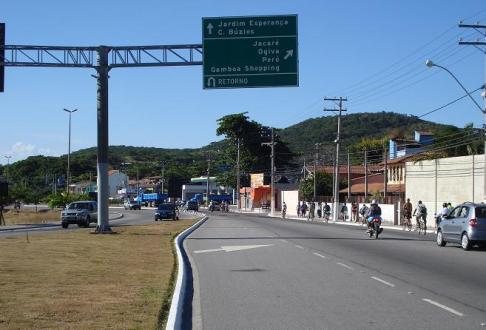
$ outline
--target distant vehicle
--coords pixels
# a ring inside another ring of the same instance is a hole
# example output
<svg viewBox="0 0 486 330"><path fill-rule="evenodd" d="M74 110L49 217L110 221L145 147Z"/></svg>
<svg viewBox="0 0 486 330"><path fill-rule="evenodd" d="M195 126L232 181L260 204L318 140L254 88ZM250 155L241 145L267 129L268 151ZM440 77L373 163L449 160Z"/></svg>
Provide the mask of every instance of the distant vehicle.
<svg viewBox="0 0 486 330"><path fill-rule="evenodd" d="M442 219L438 226L436 241L438 245L442 247L446 245L446 243L451 242L460 244L464 250L469 250L475 245L486 246L486 204L482 203L480 204L467 202L459 205L452 209L447 216Z"/></svg>
<svg viewBox="0 0 486 330"><path fill-rule="evenodd" d="M153 203L154 205L158 205L162 203L168 199L168 195L167 194L155 193L143 193L134 198L135 201L142 205L147 206L150 204L148 203Z"/></svg>
<svg viewBox="0 0 486 330"><path fill-rule="evenodd" d="M186 203L186 209L189 210L198 211L198 202L196 201L191 201L191 200Z"/></svg>
<svg viewBox="0 0 486 330"><path fill-rule="evenodd" d="M124 205L125 210L141 210L141 204L139 202L132 200L125 200Z"/></svg>
<svg viewBox="0 0 486 330"><path fill-rule="evenodd" d="M66 209L61 212L61 222L62 228L68 228L69 224L76 224L80 227L89 227L91 222L97 222L97 203L94 201L79 201L70 203Z"/></svg>
<svg viewBox="0 0 486 330"><path fill-rule="evenodd" d="M154 214L155 221L166 219L179 220L179 217L178 210L175 204L171 203L163 203L165 204L160 204L155 211L155 216Z"/></svg>

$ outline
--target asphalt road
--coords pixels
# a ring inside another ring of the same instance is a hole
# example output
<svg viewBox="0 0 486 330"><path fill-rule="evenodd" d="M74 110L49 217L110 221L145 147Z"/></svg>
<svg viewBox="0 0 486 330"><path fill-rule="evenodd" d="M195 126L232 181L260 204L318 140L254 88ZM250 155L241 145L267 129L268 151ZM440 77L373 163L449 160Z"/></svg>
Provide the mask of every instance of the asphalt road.
<svg viewBox="0 0 486 330"><path fill-rule="evenodd" d="M363 228L326 224L313 224L286 220L236 215L218 215L214 214L185 240L185 247L191 261L194 280L194 296L192 306L192 329L386 329L484 329L486 325L486 251L476 250L467 252L456 246L436 247L434 234L419 237L416 233L387 230L378 240L368 239Z"/></svg>

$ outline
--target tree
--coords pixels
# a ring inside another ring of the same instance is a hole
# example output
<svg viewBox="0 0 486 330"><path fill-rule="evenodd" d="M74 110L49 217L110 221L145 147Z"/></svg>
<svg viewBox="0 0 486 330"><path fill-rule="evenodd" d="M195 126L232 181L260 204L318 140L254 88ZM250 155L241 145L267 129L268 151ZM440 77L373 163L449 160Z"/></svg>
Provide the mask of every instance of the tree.
<svg viewBox="0 0 486 330"><path fill-rule="evenodd" d="M322 172L316 172L316 196L329 196L333 194L332 180L332 176L326 173ZM299 193L304 199L309 200L313 199L314 187L314 177L310 176L300 182L299 187Z"/></svg>
<svg viewBox="0 0 486 330"><path fill-rule="evenodd" d="M239 140L240 148L240 173L246 173L259 172L270 173L270 162L271 146L261 144L271 142L271 128L260 124L250 119L245 112L225 116L217 120L218 126L216 133L226 137L224 144L225 148L223 149L219 158L219 162L229 166L231 168L223 175L221 175L220 182L225 185L236 186L236 180L237 145ZM287 146L287 144L282 142L278 134L279 130L274 129L275 153L275 161L276 167L284 169L289 166L294 155Z"/></svg>

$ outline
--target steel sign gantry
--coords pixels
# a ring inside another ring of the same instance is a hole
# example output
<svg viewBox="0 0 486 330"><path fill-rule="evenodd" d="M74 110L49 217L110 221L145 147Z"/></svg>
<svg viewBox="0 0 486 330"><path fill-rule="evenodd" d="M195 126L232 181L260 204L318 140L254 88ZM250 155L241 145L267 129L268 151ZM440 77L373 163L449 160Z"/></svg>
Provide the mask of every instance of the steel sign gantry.
<svg viewBox="0 0 486 330"><path fill-rule="evenodd" d="M98 223L96 231L100 233L107 233L111 232L108 215L108 200L109 194L108 177L108 73L112 68L129 67L183 66L194 65L202 65L202 44L176 45L160 45L113 47L109 46L87 47L14 45L0 45L0 62L2 71L4 66L25 67L57 67L92 68L97 71L97 160L98 212ZM5 27L2 23L2 32Z"/></svg>

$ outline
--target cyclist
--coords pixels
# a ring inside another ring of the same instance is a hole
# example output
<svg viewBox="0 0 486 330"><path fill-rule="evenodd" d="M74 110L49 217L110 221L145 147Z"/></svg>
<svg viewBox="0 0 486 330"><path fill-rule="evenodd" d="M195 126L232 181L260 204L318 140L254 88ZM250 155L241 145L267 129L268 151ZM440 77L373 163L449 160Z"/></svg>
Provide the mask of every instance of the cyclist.
<svg viewBox="0 0 486 330"><path fill-rule="evenodd" d="M441 221L441 220L445 218L449 213L450 211L448 207L447 203L443 203L443 207L441 211L437 214L435 218L436 222L436 226L437 228Z"/></svg>
<svg viewBox="0 0 486 330"><path fill-rule="evenodd" d="M427 226L426 227L427 222L426 220L427 214L427 209L425 205L423 204L421 200L419 200L417 206L414 211L413 214L416 218L416 226L417 224L416 230L419 229L420 229L420 220L423 220L424 226L424 235L426 234L426 230Z"/></svg>
<svg viewBox="0 0 486 330"><path fill-rule="evenodd" d="M405 221L405 224L403 229L405 229L405 225L409 227L409 232L411 229L411 225L412 211L413 207L411 203L409 198L407 198L407 202L404 204L403 209L403 213Z"/></svg>
<svg viewBox="0 0 486 330"><path fill-rule="evenodd" d="M367 222L368 228L367 232L369 233L371 228L371 223L375 217L381 217L382 212L380 207L379 206L377 201L376 200L372 200L367 216ZM380 234L382 230L382 228L381 227L380 230Z"/></svg>

